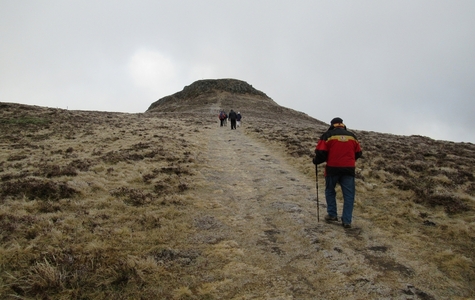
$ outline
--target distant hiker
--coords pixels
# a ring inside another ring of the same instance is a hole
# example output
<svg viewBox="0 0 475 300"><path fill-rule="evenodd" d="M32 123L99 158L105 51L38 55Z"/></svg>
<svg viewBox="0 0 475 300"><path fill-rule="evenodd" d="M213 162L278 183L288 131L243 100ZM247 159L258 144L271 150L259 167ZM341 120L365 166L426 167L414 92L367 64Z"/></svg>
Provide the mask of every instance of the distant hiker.
<svg viewBox="0 0 475 300"><path fill-rule="evenodd" d="M242 117L239 111L237 114L236 123L237 121L237 127L240 127L241 125L241 119Z"/></svg>
<svg viewBox="0 0 475 300"><path fill-rule="evenodd" d="M228 116L229 120L230 118L231 124L231 130L234 129L236 129L236 125L237 115L233 110L231 110Z"/></svg>
<svg viewBox="0 0 475 300"><path fill-rule="evenodd" d="M227 117L225 112L223 110L219 113L218 117L220 121L220 125L221 127L225 126L225 121Z"/></svg>
<svg viewBox="0 0 475 300"><path fill-rule="evenodd" d="M355 192L355 168L356 160L362 156L362 151L359 143L356 137L352 132L348 131L341 118L338 117L331 120L331 126L320 138L316 146L315 153L316 155L312 162L317 165L326 161L325 174L325 180L326 184L325 191L325 196L327 204L327 211L328 215L324 218L327 222L338 221L336 194L335 187L338 182L342 190L344 201L341 219L344 228L351 228L352 216L354 204Z"/></svg>

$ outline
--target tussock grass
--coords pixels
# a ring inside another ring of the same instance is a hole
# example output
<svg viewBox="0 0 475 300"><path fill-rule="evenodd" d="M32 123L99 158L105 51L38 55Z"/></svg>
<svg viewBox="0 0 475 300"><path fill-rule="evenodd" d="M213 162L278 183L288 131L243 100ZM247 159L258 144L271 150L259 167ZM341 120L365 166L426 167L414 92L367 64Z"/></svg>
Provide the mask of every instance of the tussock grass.
<svg viewBox="0 0 475 300"><path fill-rule="evenodd" d="M319 226L309 227L295 243L283 243L285 234L299 230L307 209L297 199L274 199L268 213L274 221L242 233L242 240L229 238L229 231L260 217L257 208L240 217L229 213L230 208L215 200L225 196L228 186L216 191L205 178L204 169L217 171L207 160L208 136L216 124L216 103L225 108L238 107L244 117L242 131L269 147L278 158L287 162L314 181L316 173L311 161L315 144L328 125L295 111L284 109L262 98L218 93L215 99L209 95L193 100L186 100L184 107L174 104L162 112L141 114L71 111L0 103L0 202L0 298L40 299L279 299L304 298L317 293L334 300L354 293L369 298L400 293L432 300L430 290L436 291L447 298L469 298L474 296L474 186L475 147L471 144L443 142L417 136L405 137L356 130L365 155L358 163L354 231L344 233L339 229L325 231ZM319 169L320 203L324 203L323 166ZM409 283L394 282L396 274L405 274ZM311 254L303 252L298 245L316 249ZM348 234L348 244L343 243L340 234ZM289 262L286 253L299 258ZM412 284L432 288L423 291ZM253 254L246 243L259 250ZM13 122L19 116L27 122ZM280 269L272 265L286 265Z"/></svg>
<svg viewBox="0 0 475 300"><path fill-rule="evenodd" d="M196 165L195 157L199 151L195 139L199 132L193 131L193 141L185 131L182 122L174 118L152 118L136 115L90 112L74 112L42 108L27 109L26 105L3 105L0 142L2 148L0 168L1 183L0 237L1 297L71 299L87 298L92 299L166 298L187 296L187 292L180 291L181 279L170 279L180 276L172 271L178 265L191 263L199 256L192 251L182 249L182 241L192 229L190 216L187 211L193 198L186 195L192 188ZM18 114L24 115L18 122L10 117Z"/></svg>

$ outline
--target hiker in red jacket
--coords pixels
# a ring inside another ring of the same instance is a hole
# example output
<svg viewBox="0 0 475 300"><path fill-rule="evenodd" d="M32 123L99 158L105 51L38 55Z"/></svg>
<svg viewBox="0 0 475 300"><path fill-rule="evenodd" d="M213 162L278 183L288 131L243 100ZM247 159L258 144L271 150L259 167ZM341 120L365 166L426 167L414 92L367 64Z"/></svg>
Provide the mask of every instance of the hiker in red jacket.
<svg viewBox="0 0 475 300"><path fill-rule="evenodd" d="M320 137L315 150L316 157L312 160L315 165L326 162L325 173L325 180L326 184L325 191L325 196L327 204L327 211L328 215L324 218L327 222L338 221L336 194L335 187L338 182L342 190L344 201L341 219L344 228L351 228L352 216L354 204L355 192L355 168L356 160L362 156L362 151L359 143L355 135L351 132L347 130L341 118L338 117L331 120L331 127Z"/></svg>

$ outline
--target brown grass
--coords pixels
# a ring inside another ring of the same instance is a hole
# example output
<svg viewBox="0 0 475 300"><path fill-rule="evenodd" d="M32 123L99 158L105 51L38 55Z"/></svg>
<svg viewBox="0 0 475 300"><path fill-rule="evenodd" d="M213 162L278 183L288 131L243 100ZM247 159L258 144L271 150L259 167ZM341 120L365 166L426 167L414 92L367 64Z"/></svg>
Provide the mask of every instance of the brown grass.
<svg viewBox="0 0 475 300"><path fill-rule="evenodd" d="M0 250L1 280L1 298L103 299L156 298L158 294L170 299L180 280L168 280L178 275L166 270L197 260L195 251L173 250L177 238L183 237L190 229L185 220L190 200L185 194L193 188L193 176L199 149L194 141L199 134L198 130L190 134L181 120L112 113L76 112L11 104L2 104L0 144L2 148L0 168L1 184L0 236L2 243Z"/></svg>
<svg viewBox="0 0 475 300"><path fill-rule="evenodd" d="M230 227L245 221L224 215L210 215L209 210L225 212L225 206L207 196L225 194L225 190L210 190L202 171L210 163L205 158L208 136L216 125L215 107L238 108L244 116L243 123L246 134L261 141L313 181L315 174L311 159L316 141L328 125L295 111L285 109L260 97L221 93L214 98L210 96L162 111L143 114L71 111L4 103L0 104L0 299L263 299L283 297L283 291L293 291L295 298L306 299L313 284L303 277L295 279L299 286L289 287L287 281L279 280L303 266L289 264L281 275L267 274L269 261L281 259L290 251L299 252L290 245L276 247L286 230L293 230L283 216L274 226L282 229L264 228L257 246L268 250L268 258L244 252L243 245L226 237ZM335 275L322 278L321 293L331 295L344 280L351 279L353 289L366 291L369 299L382 293L372 283L381 274L399 273L444 295L431 294L431 290L400 283L398 292L421 299L451 298L460 299L474 297L475 261L474 177L475 145L445 142L417 136L407 137L355 130L362 143L364 157L358 163L355 221L361 231L348 245L335 246L323 237L320 227L308 228L308 238L298 242L320 249L317 256L303 259L320 265L317 270ZM361 254L347 259L344 265L321 264L329 257L344 257L351 247ZM302 208L277 201L272 205L276 213L301 213ZM351 274L362 274L363 263L372 266L375 273L362 278ZM246 216L250 221L255 217L251 211ZM336 290L333 299L344 292ZM318 184L324 187L322 175Z"/></svg>

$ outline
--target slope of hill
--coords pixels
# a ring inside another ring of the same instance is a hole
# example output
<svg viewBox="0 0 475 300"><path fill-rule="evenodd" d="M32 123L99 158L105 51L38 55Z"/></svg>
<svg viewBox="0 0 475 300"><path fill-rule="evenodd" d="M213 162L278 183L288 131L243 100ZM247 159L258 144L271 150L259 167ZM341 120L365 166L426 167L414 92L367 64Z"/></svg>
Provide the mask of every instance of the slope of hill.
<svg viewBox="0 0 475 300"><path fill-rule="evenodd" d="M315 170L310 160L318 137L329 125L299 112L279 106L263 93L237 79L197 81L182 91L153 103L145 114L127 114L106 112L70 111L0 102L0 269L0 294L2 299L132 299L466 299L474 297L475 259L474 251L475 144L441 142L418 136L400 136L354 130L362 144L365 157L358 162L357 187L354 228L349 230L317 220ZM243 126L234 131L218 126L217 111L232 109L243 113ZM318 174L320 217L325 215L323 167Z"/></svg>
<svg viewBox="0 0 475 300"><path fill-rule="evenodd" d="M246 82L234 79L225 79L213 80L210 79L206 80L200 80L195 82L181 91L169 96L164 97L155 102L148 108L147 113L159 113L172 115L177 113L184 114L188 113L200 116L208 116L211 114L218 114L220 109L224 109L228 111L233 108L237 111L239 111L248 118L251 117L264 120L271 119L282 120L291 119L304 119L312 123L325 124L314 119L303 113L297 111L282 107L276 103L264 93L254 88Z"/></svg>
<svg viewBox="0 0 475 300"><path fill-rule="evenodd" d="M221 93L226 93L229 95L249 96L253 100L263 100L262 103L271 103L277 105L266 94L254 88L246 82L234 79L226 79L210 80L199 80L186 87L181 91L169 96L164 97L153 103L151 105L147 111L149 112L158 111L172 111L176 108L189 110L190 108L194 109L203 107L203 104L208 104L209 99Z"/></svg>

